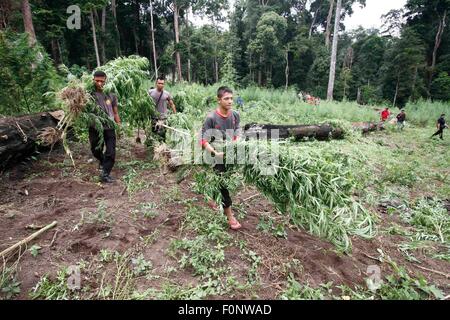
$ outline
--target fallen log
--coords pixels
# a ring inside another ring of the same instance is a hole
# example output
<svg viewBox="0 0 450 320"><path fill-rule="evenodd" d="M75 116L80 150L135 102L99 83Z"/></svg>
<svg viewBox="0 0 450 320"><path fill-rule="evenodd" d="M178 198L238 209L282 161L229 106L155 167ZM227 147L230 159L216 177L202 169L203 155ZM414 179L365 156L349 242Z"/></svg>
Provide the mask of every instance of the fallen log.
<svg viewBox="0 0 450 320"><path fill-rule="evenodd" d="M8 164L16 162L32 154L36 151L49 147L48 141L43 141L43 137L47 132L56 132L56 127L63 114L62 110L54 112L44 112L16 117L8 117L0 119L0 169L4 169ZM58 141L54 140L52 144L52 145Z"/></svg>
<svg viewBox="0 0 450 320"><path fill-rule="evenodd" d="M381 131L385 129L384 127L384 123L382 122L359 122L355 123L352 123L352 126L354 130L362 130L360 131L364 134L371 132L377 131Z"/></svg>
<svg viewBox="0 0 450 320"><path fill-rule="evenodd" d="M244 135L246 139L252 138L261 139L282 139L295 138L296 140L311 139L321 140L338 139L342 139L346 132L340 128L336 128L328 124L316 125L284 125L258 124L252 123L244 126ZM360 130L364 134L370 132L384 129L382 124L366 122L352 124L353 129Z"/></svg>

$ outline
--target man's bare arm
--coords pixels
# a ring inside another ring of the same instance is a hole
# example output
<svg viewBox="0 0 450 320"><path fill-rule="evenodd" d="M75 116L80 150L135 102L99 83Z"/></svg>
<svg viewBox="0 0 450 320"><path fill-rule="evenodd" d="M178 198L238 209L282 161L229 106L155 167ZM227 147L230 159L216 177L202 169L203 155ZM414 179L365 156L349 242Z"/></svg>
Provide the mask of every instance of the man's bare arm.
<svg viewBox="0 0 450 320"><path fill-rule="evenodd" d="M173 113L177 113L175 104L174 103L172 99L171 100L170 98L169 103L172 109Z"/></svg>
<svg viewBox="0 0 450 320"><path fill-rule="evenodd" d="M118 112L118 107L116 106L113 107L114 119L117 124L121 124L121 120Z"/></svg>
<svg viewBox="0 0 450 320"><path fill-rule="evenodd" d="M224 155L224 153L222 152L217 152L207 141L203 146L203 148L207 150L209 152L217 156L219 156L219 157Z"/></svg>

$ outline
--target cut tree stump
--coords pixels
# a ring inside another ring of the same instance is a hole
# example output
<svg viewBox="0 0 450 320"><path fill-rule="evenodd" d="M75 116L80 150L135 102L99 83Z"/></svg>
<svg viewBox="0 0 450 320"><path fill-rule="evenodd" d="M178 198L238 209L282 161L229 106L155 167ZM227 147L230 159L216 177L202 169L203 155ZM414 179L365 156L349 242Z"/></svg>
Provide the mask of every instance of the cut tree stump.
<svg viewBox="0 0 450 320"><path fill-rule="evenodd" d="M15 163L28 156L32 155L35 151L47 148L38 143L39 141L38 135L46 128L51 128L55 129L61 117L62 111L57 111L55 112L44 112L16 117L6 117L0 119L0 169L3 169L10 164Z"/></svg>

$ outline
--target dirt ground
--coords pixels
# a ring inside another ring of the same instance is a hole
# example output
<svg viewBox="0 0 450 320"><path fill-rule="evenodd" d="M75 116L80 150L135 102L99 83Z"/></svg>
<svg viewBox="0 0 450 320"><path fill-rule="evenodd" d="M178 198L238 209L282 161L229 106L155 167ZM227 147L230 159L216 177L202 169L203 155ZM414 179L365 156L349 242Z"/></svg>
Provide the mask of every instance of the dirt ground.
<svg viewBox="0 0 450 320"><path fill-rule="evenodd" d="M83 285L89 284L92 292L100 287L98 256L102 248L117 251L138 250L152 265L152 278L135 278L135 289L142 291L150 288L161 289L165 279L180 285L195 285L199 278L188 268L177 268L178 262L176 257L168 253L172 240L183 238L186 234L182 227L189 205L206 206L202 197L192 191L192 177L187 178L178 185L175 173L164 173L163 169L155 166L139 172L139 179L148 185L130 196L125 186L126 164L137 160L137 167L146 162L146 150L144 146L130 141L120 141L116 165L112 173L118 180L112 184L104 185L97 182L98 171L96 162L88 160L92 158L87 145L73 145L77 167L73 168L61 149L54 150L51 155L41 154L36 161L26 162L4 172L0 177L0 252L34 232L29 226L41 227L57 220L57 226L43 234L28 245L28 250L34 243L42 247L36 258L25 250L18 264L18 279L21 283L20 292L14 299L29 299L29 293L43 275L54 277L60 268L84 261L88 266L82 274ZM243 229L237 232L228 231L233 240L245 242L248 250L255 252L262 260L257 269L260 281L256 287L220 296L212 296L208 298L267 299L276 299L285 288L288 275L293 274L299 283L308 283L312 288L331 281L334 285L365 286L368 266L379 265L383 273L391 273L390 265L378 261L379 249L400 265L405 267L410 275L422 274L426 279L448 294L449 290L449 280L445 275L450 271L450 264L446 261L434 259L419 253L415 255L423 263L419 264L407 261L397 247L404 237L380 233L374 240L353 239L353 252L348 255L338 254L331 244L294 227L287 228L287 238L279 238L257 229L261 214L279 217L273 206L253 189L249 188L240 192L233 200L243 213ZM225 260L232 269L238 280L245 279L250 266L237 246L229 246L225 252ZM108 224L83 222L89 212L97 210L100 201L114 222ZM157 215L152 219L134 216L133 211L140 203L157 203ZM395 217L388 216L381 206L378 211L381 226L394 222L401 224ZM142 246L142 239L151 235L156 235L149 245ZM175 267L178 271L167 274L167 267ZM172 201L171 197L178 194L179 201ZM86 293L83 298L97 298ZM188 205L183 199L193 199Z"/></svg>

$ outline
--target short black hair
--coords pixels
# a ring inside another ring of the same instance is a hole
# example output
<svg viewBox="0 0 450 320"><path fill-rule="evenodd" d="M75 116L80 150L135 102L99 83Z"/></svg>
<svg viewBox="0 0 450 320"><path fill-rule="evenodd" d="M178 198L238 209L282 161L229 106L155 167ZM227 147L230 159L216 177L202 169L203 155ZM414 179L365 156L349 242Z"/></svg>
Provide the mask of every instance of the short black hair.
<svg viewBox="0 0 450 320"><path fill-rule="evenodd" d="M106 78L107 76L105 72L98 70L96 71L95 71L93 76L96 77L104 77Z"/></svg>
<svg viewBox="0 0 450 320"><path fill-rule="evenodd" d="M231 90L230 88L226 86L222 86L218 89L217 94L217 96L218 98L222 98L225 93L228 93L233 94L232 88Z"/></svg>
<svg viewBox="0 0 450 320"><path fill-rule="evenodd" d="M446 114L441 114L441 117L444 117L445 115Z"/></svg>
<svg viewBox="0 0 450 320"><path fill-rule="evenodd" d="M165 75L159 75L156 80L157 81L162 80L160 81L165 81Z"/></svg>

